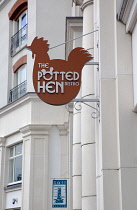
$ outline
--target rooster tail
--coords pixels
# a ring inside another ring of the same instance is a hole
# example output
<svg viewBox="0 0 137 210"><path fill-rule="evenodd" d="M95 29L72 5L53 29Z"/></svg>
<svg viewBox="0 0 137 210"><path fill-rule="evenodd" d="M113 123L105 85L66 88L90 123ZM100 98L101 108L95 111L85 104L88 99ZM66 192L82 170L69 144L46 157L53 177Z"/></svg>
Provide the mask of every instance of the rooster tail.
<svg viewBox="0 0 137 210"><path fill-rule="evenodd" d="M85 64L86 63L90 60L93 59L92 55L86 50L83 48L79 47L74 49L70 52L68 59L68 63L69 62L73 63L71 64L75 66L80 66L82 68Z"/></svg>

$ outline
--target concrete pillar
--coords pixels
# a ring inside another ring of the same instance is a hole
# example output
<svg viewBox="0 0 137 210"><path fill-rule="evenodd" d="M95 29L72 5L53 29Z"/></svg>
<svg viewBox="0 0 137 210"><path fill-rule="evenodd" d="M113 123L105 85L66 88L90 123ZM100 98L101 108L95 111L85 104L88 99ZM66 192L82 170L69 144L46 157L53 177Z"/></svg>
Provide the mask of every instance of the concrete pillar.
<svg viewBox="0 0 137 210"><path fill-rule="evenodd" d="M79 103L74 103L73 118L73 209L76 210L81 210L82 208L82 198L81 200L82 194L82 166L81 164L82 160L81 139L81 104ZM78 39L73 41L73 46L74 48L82 46L82 39ZM82 35L82 31L77 30L77 32L75 29L74 38L78 37ZM77 96L77 98L81 98L81 90L80 90Z"/></svg>
<svg viewBox="0 0 137 210"><path fill-rule="evenodd" d="M65 123L61 125L52 125L50 130L49 133L49 141L48 150L49 156L48 165L48 206L47 210L55 209L51 207L54 201L53 192L53 180L67 180L67 203L65 199L64 203L65 205L67 204L66 210L71 210L70 205L70 188L71 186L70 181L69 170L70 166L69 149L69 142L68 127L68 123ZM58 210L61 210L61 207L58 207ZM63 196L66 194L62 195Z"/></svg>
<svg viewBox="0 0 137 210"><path fill-rule="evenodd" d="M73 102L72 102L68 104L68 108L67 109L69 113L69 134L68 132L69 138L69 171L68 169L69 177L69 184L68 188L69 192L69 202L68 200L70 210L74 209L73 208L73 173L72 175L73 171L72 173L73 168L72 170L73 160L73 145L72 147L73 143Z"/></svg>
<svg viewBox="0 0 137 210"><path fill-rule="evenodd" d="M4 178L5 178L4 174L5 168L5 138L0 138L0 207L1 207L0 209L3 210L5 209L5 197L4 186L5 182Z"/></svg>
<svg viewBox="0 0 137 210"><path fill-rule="evenodd" d="M48 209L47 205L48 205L48 156L48 138L50 126L34 125L29 125L22 128L21 127L21 131L23 134L23 169L22 190L22 210L36 210L40 209L42 210L46 210Z"/></svg>
<svg viewBox="0 0 137 210"><path fill-rule="evenodd" d="M91 118L91 114L93 110L89 107L85 105L82 105L81 118L81 135L82 157L82 210L86 210L88 209L92 210L96 210L96 170L95 139L95 119ZM90 66L86 66L83 68L82 75L82 98L86 99L95 97L94 84L94 67ZM83 34L89 33L90 32L94 30L94 25L93 16L94 18L93 9L93 1L91 0L84 0L84 2L81 7L83 11ZM94 56L93 50L94 46L94 34L91 34L84 37L83 38L83 46L84 48L89 50L90 53ZM94 106L96 104L90 104Z"/></svg>

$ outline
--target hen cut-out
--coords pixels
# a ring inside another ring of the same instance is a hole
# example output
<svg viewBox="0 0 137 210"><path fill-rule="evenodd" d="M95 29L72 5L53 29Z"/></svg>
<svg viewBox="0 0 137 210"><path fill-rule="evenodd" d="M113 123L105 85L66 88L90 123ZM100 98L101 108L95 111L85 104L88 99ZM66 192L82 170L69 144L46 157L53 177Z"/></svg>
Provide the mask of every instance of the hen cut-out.
<svg viewBox="0 0 137 210"><path fill-rule="evenodd" d="M32 42L31 46L27 46L28 49L32 51L32 55L33 59L35 57L33 73L33 82L34 88L39 98L45 102L52 105L61 105L65 104L69 102L76 97L80 89L81 83L81 77L82 69L86 62L94 58L92 56L86 49L80 47L73 49L70 53L68 57L68 60L55 59L51 60L47 52L49 50L49 46L48 41L43 38L39 38L39 40L36 36Z"/></svg>

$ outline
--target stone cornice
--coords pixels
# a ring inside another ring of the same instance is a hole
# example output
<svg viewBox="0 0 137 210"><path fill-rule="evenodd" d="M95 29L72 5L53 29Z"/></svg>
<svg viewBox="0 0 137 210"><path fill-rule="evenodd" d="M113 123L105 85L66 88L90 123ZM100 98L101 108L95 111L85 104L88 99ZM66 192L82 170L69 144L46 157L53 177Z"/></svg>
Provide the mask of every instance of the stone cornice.
<svg viewBox="0 0 137 210"><path fill-rule="evenodd" d="M120 9L120 11L117 15L117 19L126 25L126 30L127 34L128 32L132 33L136 24L137 20L137 2L134 0L125 0L125 2L124 0Z"/></svg>
<svg viewBox="0 0 137 210"><path fill-rule="evenodd" d="M89 5L94 3L94 0L89 0L85 2L81 5L81 9L83 12L85 8Z"/></svg>
<svg viewBox="0 0 137 210"><path fill-rule="evenodd" d="M66 136L68 133L68 127L69 129L68 123L64 123L64 125L57 125L58 128L60 132L60 136Z"/></svg>
<svg viewBox="0 0 137 210"><path fill-rule="evenodd" d="M10 0L4 0L0 2L0 11L3 9Z"/></svg>
<svg viewBox="0 0 137 210"><path fill-rule="evenodd" d="M4 147L5 146L6 138L2 137L0 137L0 147Z"/></svg>
<svg viewBox="0 0 137 210"><path fill-rule="evenodd" d="M73 1L76 5L77 6L81 6L83 2L83 0L73 0Z"/></svg>
<svg viewBox="0 0 137 210"><path fill-rule="evenodd" d="M131 32L132 33L137 22L137 2L135 1L134 1L131 9L130 12L126 25L126 32Z"/></svg>
<svg viewBox="0 0 137 210"><path fill-rule="evenodd" d="M37 124L33 125L32 124L30 125L25 126L21 128L20 127L20 132L23 133L23 137L26 137L32 135L49 135L49 132L51 128L51 125L39 125L41 124L35 125Z"/></svg>
<svg viewBox="0 0 137 210"><path fill-rule="evenodd" d="M128 19L129 14L134 0L124 0L122 3L120 10L118 14L118 20L121 20L125 25Z"/></svg>
<svg viewBox="0 0 137 210"><path fill-rule="evenodd" d="M35 100L40 100L36 94L37 93L31 92L33 93L28 92L27 94L18 99L12 103L5 106L1 108L0 109L0 115L3 115L7 113L7 112L11 112L18 107L24 103L26 103L26 102L34 99Z"/></svg>
<svg viewBox="0 0 137 210"><path fill-rule="evenodd" d="M71 102L70 103L66 105L66 108L69 113L73 113L74 104L75 103Z"/></svg>

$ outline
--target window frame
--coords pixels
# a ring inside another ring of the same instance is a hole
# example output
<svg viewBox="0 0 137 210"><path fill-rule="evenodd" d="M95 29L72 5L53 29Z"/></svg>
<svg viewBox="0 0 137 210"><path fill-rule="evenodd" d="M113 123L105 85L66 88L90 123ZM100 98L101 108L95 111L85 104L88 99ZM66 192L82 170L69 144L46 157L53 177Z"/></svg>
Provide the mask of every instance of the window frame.
<svg viewBox="0 0 137 210"><path fill-rule="evenodd" d="M23 142L19 142L19 143L13 145L9 147L8 148L8 181L7 179L8 183L8 186L16 184L22 183L22 178L21 176L21 180L17 181L14 181L15 177L15 159L18 157L22 157L22 158L21 162L23 160ZM10 160L14 160L13 167L13 179L11 183L10 181ZM22 150L20 154L18 155L15 154L15 147L19 145L21 145L22 146ZM10 149L13 148L14 148L14 153L12 157L10 157ZM21 174L22 176L22 171L23 171L21 167Z"/></svg>
<svg viewBox="0 0 137 210"><path fill-rule="evenodd" d="M27 42L27 31L28 17L27 10L25 10L25 11L20 14L20 16L16 19L18 20L14 20L13 23L13 36L11 37L16 36L19 34L19 42L18 46L17 46L15 51L16 51L15 55L17 53L26 46ZM20 30L24 30L22 29L25 28L26 34L26 39L22 42L21 40L20 33L24 33ZM22 27L22 19L25 14L26 16L26 25ZM19 27L17 26L18 24L19 22Z"/></svg>
<svg viewBox="0 0 137 210"><path fill-rule="evenodd" d="M28 23L28 10L27 9L21 13L17 19L18 20L13 20L13 34L14 36L17 32L18 34L18 31L22 29L21 22L23 16L26 15L26 26ZM17 22L19 22L19 28L17 28Z"/></svg>
<svg viewBox="0 0 137 210"><path fill-rule="evenodd" d="M28 9L27 9L21 13L17 19L13 20L13 30L11 38L11 57L13 57L23 49L24 49L27 44L28 31L27 27L28 29ZM25 23L22 28L22 19L25 15L26 17L26 25Z"/></svg>
<svg viewBox="0 0 137 210"><path fill-rule="evenodd" d="M19 86L19 85L27 80L27 64L24 64L20 66L16 71L15 73L14 71L14 87ZM25 79L25 80L19 83L18 78L19 71L20 73L24 68L25 70L25 77L24 75Z"/></svg>

